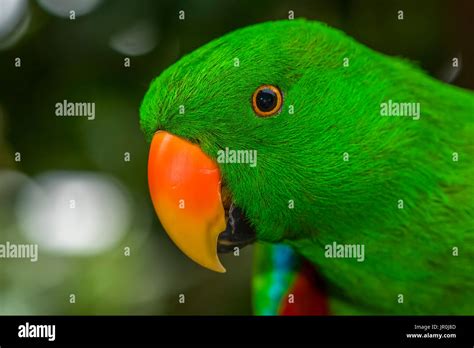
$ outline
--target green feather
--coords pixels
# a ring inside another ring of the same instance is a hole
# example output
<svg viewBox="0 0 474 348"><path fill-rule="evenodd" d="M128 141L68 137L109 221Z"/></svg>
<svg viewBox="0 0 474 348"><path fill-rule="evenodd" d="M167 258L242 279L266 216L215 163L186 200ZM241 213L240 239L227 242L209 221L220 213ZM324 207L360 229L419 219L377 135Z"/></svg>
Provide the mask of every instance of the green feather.
<svg viewBox="0 0 474 348"><path fill-rule="evenodd" d="M276 315L280 313L283 303L288 300L288 296L294 283L301 266L301 258L296 255L292 249L286 245L262 243L255 248L254 258L255 260L255 272L252 283L253 293L253 302L254 312L259 315Z"/></svg>
<svg viewBox="0 0 474 348"><path fill-rule="evenodd" d="M474 192L473 133L474 93L436 81L409 62L378 53L358 43L343 33L320 23L295 20L263 23L235 31L209 43L184 57L154 80L141 106L141 126L149 141L156 130L162 129L200 144L204 152L215 159L219 149L257 150L258 160L256 168L241 164L220 164L224 181L231 191L236 204L242 208L255 228L260 241L286 243L317 266L328 284L331 312L338 314L463 314L474 313L474 239L473 222ZM276 84L284 93L282 112L277 117L259 118L253 112L250 100L253 92L262 84ZM420 103L421 116L418 121L408 117L385 117L380 114L381 103L389 101ZM334 242L345 244L364 244L365 260L325 258L325 246ZM459 248L459 256L453 256L454 247ZM184 115L179 113L180 104L185 107ZM398 207L399 199L404 201L403 210ZM453 153L458 153L459 161L453 161ZM289 208L289 200L294 200L294 209ZM344 66L344 58L349 58L349 66ZM342 160L345 153L349 155L349 161Z"/></svg>

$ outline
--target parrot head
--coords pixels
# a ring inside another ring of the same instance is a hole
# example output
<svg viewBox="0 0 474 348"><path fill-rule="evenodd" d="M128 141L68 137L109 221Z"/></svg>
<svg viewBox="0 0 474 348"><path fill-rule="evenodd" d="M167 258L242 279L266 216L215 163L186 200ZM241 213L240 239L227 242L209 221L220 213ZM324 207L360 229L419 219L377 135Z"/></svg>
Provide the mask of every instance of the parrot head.
<svg viewBox="0 0 474 348"><path fill-rule="evenodd" d="M408 61L374 51L340 31L321 23L297 19L262 23L237 30L208 43L182 58L152 81L140 108L141 127L151 145L149 154L148 181L154 208L165 230L178 247L194 261L214 271L225 272L217 254L257 241L268 244L256 248L256 304L263 314L274 305L295 314L296 308L275 300L275 288L281 289L285 303L288 292L301 294L302 313L315 313L372 314L466 313L473 306L469 299L472 270L459 257L446 257L453 245L464 245L465 260L470 260L469 238L472 224L472 186L467 178L472 178L471 143L473 93L439 82ZM369 257L353 258L351 252L339 256L340 245L370 250ZM418 104L418 115L389 106ZM394 298L406 292L408 301L402 306ZM457 162L458 151L466 159ZM459 290L459 280L465 290Z"/></svg>
<svg viewBox="0 0 474 348"><path fill-rule="evenodd" d="M203 266L219 272L225 271L216 254L249 244L256 240L274 242L297 238L312 238L317 223L327 223L326 210L339 208L331 203L335 184L343 191L344 178L351 178L351 171L335 165L342 152L344 140L338 136L341 128L333 118L342 103L349 103L350 89L333 83L334 77L343 74L340 66L345 50L333 42L332 31L326 32L326 25L300 20L263 23L235 31L209 43L182 58L153 80L140 108L141 126L150 144L148 177L151 196L155 210L164 228L174 242L185 254ZM338 184L331 182L335 170L338 174ZM319 201L328 203L314 212ZM307 221L310 213L314 221Z"/></svg>

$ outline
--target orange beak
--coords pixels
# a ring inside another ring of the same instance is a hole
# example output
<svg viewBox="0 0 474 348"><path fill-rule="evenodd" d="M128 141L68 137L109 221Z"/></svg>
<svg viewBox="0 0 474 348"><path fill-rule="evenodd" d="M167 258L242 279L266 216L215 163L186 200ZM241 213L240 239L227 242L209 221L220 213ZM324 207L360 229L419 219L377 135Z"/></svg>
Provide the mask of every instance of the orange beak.
<svg viewBox="0 0 474 348"><path fill-rule="evenodd" d="M158 131L153 138L149 154L148 171L148 179L150 192L154 207L163 227L175 244L188 256L199 264L209 269L222 273L226 270L222 265L217 255L217 243L219 234L226 229L225 215L221 197L221 178L219 169L215 162L202 152L198 146L164 131Z"/></svg>

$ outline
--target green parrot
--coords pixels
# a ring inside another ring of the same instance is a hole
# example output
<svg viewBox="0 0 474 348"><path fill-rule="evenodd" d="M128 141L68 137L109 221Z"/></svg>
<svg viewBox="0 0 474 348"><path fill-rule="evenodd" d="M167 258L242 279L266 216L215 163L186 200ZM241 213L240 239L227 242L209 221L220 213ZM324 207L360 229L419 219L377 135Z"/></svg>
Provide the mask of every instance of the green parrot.
<svg viewBox="0 0 474 348"><path fill-rule="evenodd" d="M213 41L185 56L153 80L140 107L140 123L147 140L151 142L148 167L149 188L154 207L164 229L183 252L203 266L219 272L225 272L217 253L234 251L255 241L254 309L256 314L318 315L421 314L474 314L474 161L474 93L436 80L408 61L384 55L364 46L340 31L321 23L302 19L267 22L237 30Z"/></svg>

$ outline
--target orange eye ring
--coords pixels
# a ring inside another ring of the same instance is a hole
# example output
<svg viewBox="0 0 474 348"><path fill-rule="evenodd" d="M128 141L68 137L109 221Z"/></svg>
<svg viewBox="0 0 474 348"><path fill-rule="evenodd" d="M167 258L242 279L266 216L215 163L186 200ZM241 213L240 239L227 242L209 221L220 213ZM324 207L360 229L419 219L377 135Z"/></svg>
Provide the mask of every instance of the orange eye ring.
<svg viewBox="0 0 474 348"><path fill-rule="evenodd" d="M283 96L281 91L278 87L271 85L262 85L256 89L252 96L252 106L254 111L258 116L263 117L269 117L274 115L278 113L281 109L283 102Z"/></svg>

